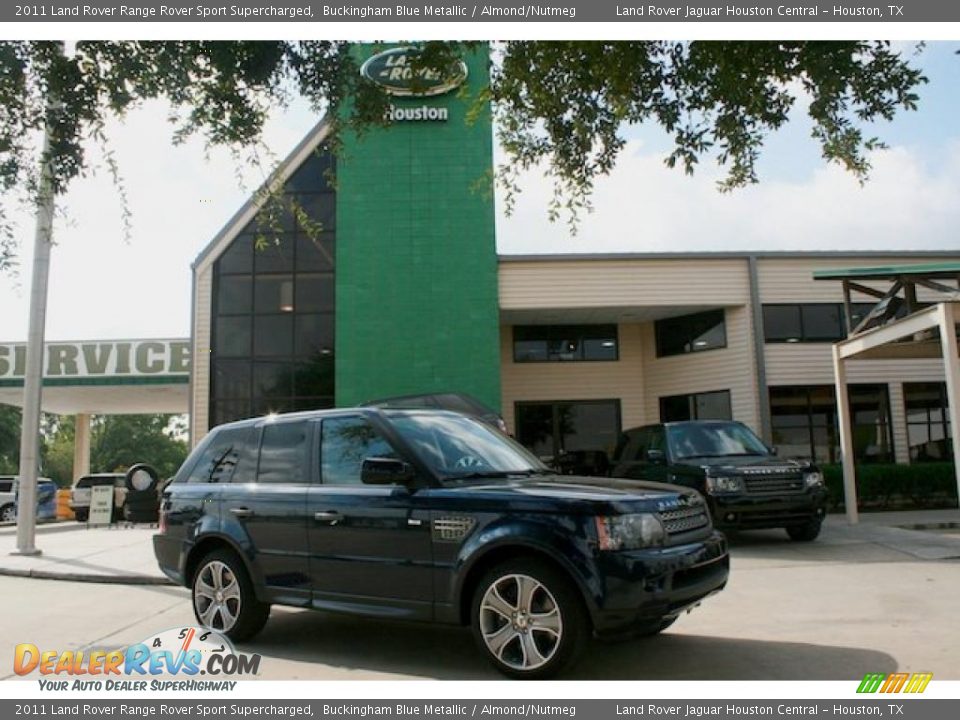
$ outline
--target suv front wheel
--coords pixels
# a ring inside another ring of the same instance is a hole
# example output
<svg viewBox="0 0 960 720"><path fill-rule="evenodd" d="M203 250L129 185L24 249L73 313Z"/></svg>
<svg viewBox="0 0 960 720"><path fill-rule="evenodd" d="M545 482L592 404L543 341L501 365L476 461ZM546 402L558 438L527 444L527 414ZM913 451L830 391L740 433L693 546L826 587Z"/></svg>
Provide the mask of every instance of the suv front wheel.
<svg viewBox="0 0 960 720"><path fill-rule="evenodd" d="M270 606L257 600L251 581L241 560L231 551L220 549L207 554L200 562L192 582L192 594L195 617L201 625L218 631L235 641L244 641L256 635L264 626L269 616Z"/></svg>
<svg viewBox="0 0 960 720"><path fill-rule="evenodd" d="M544 678L552 676L573 663L583 651L590 636L589 618L578 592L572 581L561 572L546 563L531 558L511 561L498 565L485 574L474 593L471 616L473 633L480 648L494 666L508 676L520 678Z"/></svg>

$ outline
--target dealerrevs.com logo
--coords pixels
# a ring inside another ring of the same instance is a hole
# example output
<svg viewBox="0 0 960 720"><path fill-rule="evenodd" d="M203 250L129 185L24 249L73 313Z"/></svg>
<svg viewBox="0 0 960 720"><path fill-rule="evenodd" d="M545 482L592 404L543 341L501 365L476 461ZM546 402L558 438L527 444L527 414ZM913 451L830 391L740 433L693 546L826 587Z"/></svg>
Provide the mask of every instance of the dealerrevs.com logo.
<svg viewBox="0 0 960 720"><path fill-rule="evenodd" d="M236 652L228 638L215 631L205 628L187 627L167 630L128 647L111 650L74 650L41 649L31 643L19 643L14 650L13 669L16 674L22 676L38 673L45 677L39 681L42 690L105 690L128 691L163 690L232 690L237 682L224 679L259 675L261 655ZM158 675L189 678L184 680L158 680ZM54 679L49 676L65 676L69 679Z"/></svg>

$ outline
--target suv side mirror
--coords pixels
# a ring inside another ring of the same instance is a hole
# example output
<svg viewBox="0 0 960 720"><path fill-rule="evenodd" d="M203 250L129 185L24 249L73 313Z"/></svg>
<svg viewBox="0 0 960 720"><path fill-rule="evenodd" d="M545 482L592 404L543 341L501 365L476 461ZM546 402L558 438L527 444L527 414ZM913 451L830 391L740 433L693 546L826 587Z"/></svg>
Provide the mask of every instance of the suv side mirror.
<svg viewBox="0 0 960 720"><path fill-rule="evenodd" d="M361 468L361 480L362 484L381 485L406 484L415 478L415 472L411 465L399 459L378 457L371 457L363 460Z"/></svg>
<svg viewBox="0 0 960 720"><path fill-rule="evenodd" d="M665 464L666 460L664 452L658 449L648 449L646 452L646 458L649 463L654 464Z"/></svg>

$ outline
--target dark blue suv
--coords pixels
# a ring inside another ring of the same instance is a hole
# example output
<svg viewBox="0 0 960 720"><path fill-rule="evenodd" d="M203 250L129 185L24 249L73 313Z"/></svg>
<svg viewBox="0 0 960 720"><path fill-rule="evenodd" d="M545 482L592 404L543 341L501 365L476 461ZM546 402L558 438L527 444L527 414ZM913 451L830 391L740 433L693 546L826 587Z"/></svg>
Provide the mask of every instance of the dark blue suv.
<svg viewBox="0 0 960 720"><path fill-rule="evenodd" d="M272 416L217 427L200 443L162 494L161 531L153 540L160 567L169 577L191 589L196 619L238 641L253 637L266 623L271 603L365 615L471 626L480 648L499 670L514 677L547 677L573 662L591 635L654 634L726 584L729 564L725 539L712 526L704 501L696 491L678 487L556 475L515 441L484 423L448 411L362 408Z"/></svg>

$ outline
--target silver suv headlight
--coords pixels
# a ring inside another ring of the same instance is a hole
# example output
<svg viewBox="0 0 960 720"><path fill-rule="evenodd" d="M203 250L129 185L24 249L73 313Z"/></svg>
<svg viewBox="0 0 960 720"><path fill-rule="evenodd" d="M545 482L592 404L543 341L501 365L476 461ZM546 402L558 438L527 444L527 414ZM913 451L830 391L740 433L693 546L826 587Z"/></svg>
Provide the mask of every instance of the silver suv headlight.
<svg viewBox="0 0 960 720"><path fill-rule="evenodd" d="M707 476L706 481L706 489L708 493L733 493L742 492L744 487L741 478L737 477L721 477Z"/></svg>
<svg viewBox="0 0 960 720"><path fill-rule="evenodd" d="M824 478L822 472L816 471L812 471L804 473L804 484L808 488L824 486Z"/></svg>
<svg viewBox="0 0 960 720"><path fill-rule="evenodd" d="M620 550L629 550L661 545L665 536L664 528L659 519L653 514L643 513L599 517L595 518L599 546L601 550L615 551Z"/></svg>

